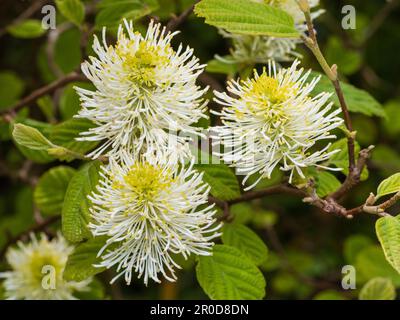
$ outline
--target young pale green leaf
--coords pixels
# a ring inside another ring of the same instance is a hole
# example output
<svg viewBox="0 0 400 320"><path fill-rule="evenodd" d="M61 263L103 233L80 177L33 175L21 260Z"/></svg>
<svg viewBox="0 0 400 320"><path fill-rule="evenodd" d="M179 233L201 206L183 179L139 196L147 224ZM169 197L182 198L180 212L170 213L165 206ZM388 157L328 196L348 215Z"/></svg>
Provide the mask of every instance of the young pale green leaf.
<svg viewBox="0 0 400 320"><path fill-rule="evenodd" d="M64 200L64 204L62 210L62 231L66 239L71 242L76 243L88 239L91 235L87 227L90 217L89 209L90 205L89 195L95 190L99 177L100 162L94 161L84 165L72 178L69 183Z"/></svg>
<svg viewBox="0 0 400 320"><path fill-rule="evenodd" d="M78 153L84 154L93 149L98 143L98 141L77 141L76 139L80 133L88 130L94 126L92 122L86 119L76 118L71 118L61 123L56 125L50 130L50 134L49 136L52 142L63 147Z"/></svg>
<svg viewBox="0 0 400 320"><path fill-rule="evenodd" d="M61 212L65 194L69 183L76 170L70 167L64 166L59 166L48 170L45 174L41 176L35 188L34 195L34 200L36 205L44 216L48 215L57 214Z"/></svg>
<svg viewBox="0 0 400 320"><path fill-rule="evenodd" d="M385 256L387 260L392 266L396 270L400 273L400 221L394 217L390 216L386 216L381 218L377 220L376 225L376 233L383 249Z"/></svg>
<svg viewBox="0 0 400 320"><path fill-rule="evenodd" d="M224 225L223 229L222 240L224 244L234 247L238 249L252 260L256 265L260 265L267 259L268 253L268 249L264 242L260 238L256 233L244 225L237 223L229 223Z"/></svg>
<svg viewBox="0 0 400 320"><path fill-rule="evenodd" d="M261 299L265 296L265 279L260 271L250 259L239 250L233 247L224 245L215 245L213 249L212 256L199 256L199 261L196 268L196 274L200 285L208 296L212 299L217 300L221 299L234 300L242 300L246 299L250 300Z"/></svg>
<svg viewBox="0 0 400 320"><path fill-rule="evenodd" d="M28 148L36 150L47 150L54 146L40 131L35 128L20 123L14 124L13 134L12 132L14 138L17 143Z"/></svg>
<svg viewBox="0 0 400 320"><path fill-rule="evenodd" d="M205 18L205 22L209 24L226 30L233 33L256 35L265 35L286 38L298 38L300 33L296 30L292 16L285 12L277 8L261 3L257 3L252 1L242 0L201 0L195 7L195 12L197 16Z"/></svg>
<svg viewBox="0 0 400 320"><path fill-rule="evenodd" d="M396 291L394 286L391 280L387 278L383 278L377 277L379 278L374 278L370 280L364 285L359 294L359 300L394 300L396 296Z"/></svg>
<svg viewBox="0 0 400 320"><path fill-rule="evenodd" d="M83 3L79 0L55 0L58 9L64 17L76 25L79 26L81 25L84 19L85 13L85 8Z"/></svg>
<svg viewBox="0 0 400 320"><path fill-rule="evenodd" d="M12 25L7 28L8 32L12 35L17 38L36 38L42 36L46 31L42 26L42 24L40 20L32 19L27 19L15 25Z"/></svg>
<svg viewBox="0 0 400 320"><path fill-rule="evenodd" d="M373 97L367 92L363 90L357 88L349 84L341 82L341 87L346 100L349 111L357 113L361 113L365 115L370 116L386 117L385 111L382 105ZM309 80L313 79L314 77L321 76L320 80L317 84L312 92L312 96L315 96L322 92L330 92L333 94L331 99L336 107L340 109L340 103L338 98L335 93L334 88L330 80L324 75L315 71L310 74Z"/></svg>
<svg viewBox="0 0 400 320"><path fill-rule="evenodd" d="M98 263L102 260L97 255L99 251L106 243L107 237L101 236L103 237L96 237L92 238L87 241L76 246L74 250L71 255L69 255L63 274L64 279L71 281L82 281L101 272L105 270L105 268L94 267L93 265Z"/></svg>
<svg viewBox="0 0 400 320"><path fill-rule="evenodd" d="M198 164L193 167L201 172L205 173L204 174L203 178L205 182L209 184L211 188L211 194L216 197L222 200L230 200L239 196L240 196L240 188L236 177L232 171L229 167L223 164Z"/></svg>
<svg viewBox="0 0 400 320"><path fill-rule="evenodd" d="M377 192L377 198L379 198L386 195L399 192L400 190L400 173L397 173L393 175L382 181L378 187Z"/></svg>

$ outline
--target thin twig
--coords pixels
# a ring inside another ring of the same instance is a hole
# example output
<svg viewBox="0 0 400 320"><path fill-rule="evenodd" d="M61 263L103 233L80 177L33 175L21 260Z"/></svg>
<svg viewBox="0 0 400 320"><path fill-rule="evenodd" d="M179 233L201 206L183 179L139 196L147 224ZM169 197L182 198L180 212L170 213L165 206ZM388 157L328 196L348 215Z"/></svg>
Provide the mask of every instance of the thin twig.
<svg viewBox="0 0 400 320"><path fill-rule="evenodd" d="M184 22L192 13L196 4L199 0L197 0L197 1L185 10L178 16L171 19L168 23L165 30L172 31L176 30L178 26Z"/></svg>
<svg viewBox="0 0 400 320"><path fill-rule="evenodd" d="M337 68L336 64L330 67L322 53L319 47L313 24L311 17L309 3L308 5L308 0L299 0L299 6L305 16L308 28L309 36L302 36L303 41L311 51L334 86L337 97L338 97L346 128L348 130L347 139L349 162L348 166L349 170L349 174L344 184L346 188L353 185L353 180L358 182L361 172L355 162L355 134L349 112L338 76Z"/></svg>
<svg viewBox="0 0 400 320"><path fill-rule="evenodd" d="M75 72L71 72L73 73L68 74L61 78L53 82L34 91L30 94L9 108L6 108L5 113L9 112L9 110L17 111L23 107L28 105L35 101L42 96L51 93L57 89L62 87L69 83L77 81L88 81L84 75Z"/></svg>
<svg viewBox="0 0 400 320"><path fill-rule="evenodd" d="M361 173L364 168L372 150L375 146L371 146L367 148L360 151L359 154L356 166L349 172L345 180L338 190L333 193L329 195L329 198L335 199L339 199L344 196L347 192L360 182Z"/></svg>
<svg viewBox="0 0 400 320"><path fill-rule="evenodd" d="M0 29L0 37L7 33L7 27L16 25L26 19L31 17L32 15L36 13L36 11L42 7L48 2L51 2L48 0L35 0L37 1L33 1L31 5L24 11L14 20L7 26Z"/></svg>
<svg viewBox="0 0 400 320"><path fill-rule="evenodd" d="M251 201L252 200L261 198L268 195L276 194L281 193L290 194L303 197L307 196L307 194L303 191L299 189L292 187L291 186L282 184L283 185L279 185L267 188L266 189L247 192L235 199L229 201L227 202L231 205L243 202Z"/></svg>

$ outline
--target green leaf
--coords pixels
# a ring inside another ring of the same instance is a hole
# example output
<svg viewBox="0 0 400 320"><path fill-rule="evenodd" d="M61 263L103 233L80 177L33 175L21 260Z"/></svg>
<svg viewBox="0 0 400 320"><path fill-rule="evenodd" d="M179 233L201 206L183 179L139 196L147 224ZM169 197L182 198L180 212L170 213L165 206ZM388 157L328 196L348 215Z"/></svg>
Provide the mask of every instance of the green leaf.
<svg viewBox="0 0 400 320"><path fill-rule="evenodd" d="M244 0L201 0L195 7L195 12L197 16L205 18L205 22L209 24L226 30L233 33L257 35L265 35L277 37L286 37L295 38L299 37L299 33L295 27L293 18L287 13L277 8L260 3Z"/></svg>
<svg viewBox="0 0 400 320"><path fill-rule="evenodd" d="M373 152L371 159L374 165L378 168L381 175L386 177L391 175L395 172L400 172L400 157L398 153L394 149L387 145L377 145Z"/></svg>
<svg viewBox="0 0 400 320"><path fill-rule="evenodd" d="M76 25L79 26L81 25L84 19L85 13L85 8L83 3L79 0L55 0L58 9L64 17Z"/></svg>
<svg viewBox="0 0 400 320"><path fill-rule="evenodd" d="M94 278L93 279L89 285L89 290L87 291L78 291L74 292L74 295L77 299L82 300L105 300L105 289L103 283L98 280L98 279Z"/></svg>
<svg viewBox="0 0 400 320"><path fill-rule="evenodd" d="M25 87L24 83L17 74L11 71L2 71L0 74L0 110L5 110L13 105L19 98L23 92Z"/></svg>
<svg viewBox="0 0 400 320"><path fill-rule="evenodd" d="M211 189L211 194L216 197L222 200L230 200L240 196L240 188L236 177L232 171L229 167L223 164L198 164L193 167L197 170L204 173L203 180L210 185Z"/></svg>
<svg viewBox="0 0 400 320"><path fill-rule="evenodd" d="M82 56L80 47L81 35L80 31L76 28L70 28L60 34L55 44L54 51L54 58L56 63L60 68L63 73L68 73L80 68L81 60Z"/></svg>
<svg viewBox="0 0 400 320"><path fill-rule="evenodd" d="M393 175L382 181L378 187L377 192L377 198L379 198L386 195L399 192L400 190L400 173L397 173Z"/></svg>
<svg viewBox="0 0 400 320"><path fill-rule="evenodd" d="M94 124L90 120L79 118L71 118L53 127L50 131L50 137L51 141L58 145L62 146L77 153L84 154L93 149L98 143L98 141L77 141L76 138L79 137L80 132L86 131L90 128L94 127Z"/></svg>
<svg viewBox="0 0 400 320"><path fill-rule="evenodd" d="M234 75L238 72L238 66L234 63L226 63L221 61L217 59L213 59L207 62L206 71L212 73L220 73L229 75L233 76Z"/></svg>
<svg viewBox="0 0 400 320"><path fill-rule="evenodd" d="M100 263L101 259L100 257L96 257L99 251L106 243L107 237L102 236L92 238L87 241L76 246L73 252L69 256L63 274L64 279L71 281L82 281L101 272L105 270L105 267L100 268L92 266L95 264Z"/></svg>
<svg viewBox="0 0 400 320"><path fill-rule="evenodd" d="M223 229L222 240L224 244L234 247L238 249L252 260L256 265L260 265L267 259L268 255L268 249L264 242L260 238L256 233L247 227L242 224L234 223L229 223L224 225Z"/></svg>
<svg viewBox="0 0 400 320"><path fill-rule="evenodd" d="M214 245L212 256L199 256L199 261L196 268L197 278L201 287L211 299L241 300L246 299L251 300L264 298L265 292L265 280L262 274L250 259L240 251L234 247L223 245Z"/></svg>
<svg viewBox="0 0 400 320"><path fill-rule="evenodd" d="M395 288L391 280L386 278L379 278L379 277L370 280L364 285L359 294L359 300L394 300L396 296Z"/></svg>
<svg viewBox="0 0 400 320"><path fill-rule="evenodd" d="M377 220L376 225L376 233L383 249L385 256L387 260L392 266L395 269L400 273L400 221L394 217L390 216L386 216L381 218Z"/></svg>
<svg viewBox="0 0 400 320"><path fill-rule="evenodd" d="M320 292L313 297L313 300L347 300L346 297L341 294L341 293L334 290L326 290Z"/></svg>
<svg viewBox="0 0 400 320"><path fill-rule="evenodd" d="M43 215L49 215L61 213L63 203L65 194L70 180L74 174L75 174L76 170L70 167L64 166L58 166L51 169L41 176L35 188L34 195L34 199L35 203L40 210Z"/></svg>
<svg viewBox="0 0 400 320"><path fill-rule="evenodd" d="M99 177L100 162L95 161L85 164L72 178L68 186L64 200L64 203L62 211L62 231L66 239L71 242L76 243L88 239L91 235L87 227L87 225L90 219L90 215L89 208L91 204L88 196L95 190Z"/></svg>
<svg viewBox="0 0 400 320"><path fill-rule="evenodd" d="M356 268L357 272L357 279L370 279L378 277L390 278L393 282L396 287L400 287L400 276L398 272L388 263L382 250L379 246L374 245L369 247L365 248L357 255L355 263Z"/></svg>
<svg viewBox="0 0 400 320"><path fill-rule="evenodd" d="M356 72L360 67L362 63L362 57L359 51L349 49L344 46L339 38L335 37L330 37L327 44L326 50L326 61L334 61L337 66L339 72L345 75L350 75Z"/></svg>
<svg viewBox="0 0 400 320"><path fill-rule="evenodd" d="M386 114L382 105L373 97L367 92L363 90L357 88L347 83L341 82L341 86L349 111L357 113L361 113L365 115L370 116L386 117ZM334 88L330 80L324 75L320 73L316 72L312 72L309 77L309 81L315 77L321 76L320 80L317 84L312 92L312 96L315 96L322 92L330 92L333 94L331 99L336 107L340 109L340 103L338 98L335 93Z"/></svg>
<svg viewBox="0 0 400 320"><path fill-rule="evenodd" d="M75 82L65 86L61 94L59 106L61 115L64 120L71 118L81 109L79 97L74 87L76 86L88 90L93 90L94 86L90 83L84 82Z"/></svg>
<svg viewBox="0 0 400 320"><path fill-rule="evenodd" d="M328 152L335 150L340 150L340 151L332 155L327 162L328 165L333 165L337 167L342 169L341 171L347 176L349 172L348 167L348 153L347 140L348 139L344 138L334 142L329 148ZM365 167L361 175L361 180L363 181L367 179L369 174L367 168ZM357 141L355 143L355 148L356 160L357 160L361 148Z"/></svg>
<svg viewBox="0 0 400 320"><path fill-rule="evenodd" d="M400 135L400 101L398 100L390 100L389 102L385 103L384 107L387 115L387 118L382 121L382 126L385 132L385 134L395 139Z"/></svg>
<svg viewBox="0 0 400 320"><path fill-rule="evenodd" d="M32 127L20 123L14 124L13 135L16 142L21 145L35 150L46 150L54 146L40 131Z"/></svg>
<svg viewBox="0 0 400 320"><path fill-rule="evenodd" d="M341 184L339 180L332 174L328 172L324 171L317 171L317 174L315 175L316 183L316 189L318 196L322 198L335 191L339 188Z"/></svg>
<svg viewBox="0 0 400 320"><path fill-rule="evenodd" d="M158 9L159 5L157 0L101 0L98 5L99 11L97 15L96 14L95 24L98 29L100 29L104 26L110 27L114 27L122 22L122 19L125 18L128 20L136 20L141 18L145 16Z"/></svg>
<svg viewBox="0 0 400 320"><path fill-rule="evenodd" d="M345 240L344 247L344 254L346 261L350 264L354 264L355 260L357 256L364 248L368 247L373 244L372 240L369 238L363 235L359 234L356 234L349 237Z"/></svg>
<svg viewBox="0 0 400 320"><path fill-rule="evenodd" d="M46 95L41 97L36 101L36 102L42 112L46 117L46 119L50 122L51 122L55 121L55 117L54 112L55 109L53 101L51 97L52 96Z"/></svg>
<svg viewBox="0 0 400 320"><path fill-rule="evenodd" d="M42 26L42 24L40 20L32 19L27 19L15 25L12 25L7 28L8 32L15 37L20 38L36 38L42 36L46 31Z"/></svg>
<svg viewBox="0 0 400 320"><path fill-rule="evenodd" d="M238 203L231 206L230 207L230 212L234 218L235 223L239 223L244 224L251 221L254 211L253 207L250 203L242 202L243 203Z"/></svg>

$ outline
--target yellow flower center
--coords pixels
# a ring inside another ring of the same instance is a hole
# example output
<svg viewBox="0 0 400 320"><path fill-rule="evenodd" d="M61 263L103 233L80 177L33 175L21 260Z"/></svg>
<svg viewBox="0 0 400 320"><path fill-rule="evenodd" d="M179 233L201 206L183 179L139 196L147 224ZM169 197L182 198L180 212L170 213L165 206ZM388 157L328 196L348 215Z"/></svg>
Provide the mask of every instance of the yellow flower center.
<svg viewBox="0 0 400 320"><path fill-rule="evenodd" d="M31 276L27 276L27 280L29 279L33 282L38 286L41 286L42 280L49 272L53 272L57 280L63 279L61 277L65 263L61 261L59 255L51 252L44 252L44 250L38 251L40 250L36 250L32 252L30 259L31 258L30 262L27 266L26 272ZM48 266L53 269L44 269L47 265Z"/></svg>
<svg viewBox="0 0 400 320"><path fill-rule="evenodd" d="M151 87L156 84L156 68L168 62L168 51L173 49L167 46L164 50L152 45L146 41L140 41L138 48L135 48L135 44L133 41L126 46L124 46L117 44L116 50L118 54L123 60L123 65L128 74L128 79L131 81L143 86Z"/></svg>
<svg viewBox="0 0 400 320"><path fill-rule="evenodd" d="M265 132L268 135L272 135L278 133L276 129L289 121L290 117L287 113L284 107L284 102L297 93L297 90L292 83L280 84L278 80L272 77L268 76L265 71L256 79L251 80L250 85L245 97L248 102L246 105L250 112L258 116L262 116L266 123Z"/></svg>
<svg viewBox="0 0 400 320"><path fill-rule="evenodd" d="M164 171L159 167L155 166L145 163L140 163L132 166L124 178L125 183L127 184L129 188L139 199L139 201L149 201L153 200L161 192L169 188L174 180L169 174L168 172Z"/></svg>
<svg viewBox="0 0 400 320"><path fill-rule="evenodd" d="M251 90L247 93L253 97L255 96L262 101L267 101L273 104L278 104L283 102L288 99L288 98L293 91L292 87L287 85L281 86L276 78L269 77L265 72L256 80L252 80L252 85Z"/></svg>

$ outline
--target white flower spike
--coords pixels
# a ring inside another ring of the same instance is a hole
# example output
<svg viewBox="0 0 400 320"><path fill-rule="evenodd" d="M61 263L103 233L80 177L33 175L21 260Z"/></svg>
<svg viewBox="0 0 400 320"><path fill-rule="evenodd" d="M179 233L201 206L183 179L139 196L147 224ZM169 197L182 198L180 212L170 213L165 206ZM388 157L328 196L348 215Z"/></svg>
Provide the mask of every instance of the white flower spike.
<svg viewBox="0 0 400 320"><path fill-rule="evenodd" d="M237 169L238 174L246 175L243 184L253 174L260 173L260 178L249 189L256 185L261 178L270 178L273 171L280 163L280 170L290 171L290 183L295 172L304 178L303 168L314 166L325 167L318 163L325 161L338 150L328 152L329 144L321 150L315 151L310 150L320 140L335 138L329 131L340 126L344 121L337 116L341 109L332 110L332 103L327 103L331 93L320 93L312 99L309 95L319 80L319 76L306 83L311 71L304 73L302 69L296 70L299 62L295 61L290 68L277 70L274 62L268 63L268 69L259 74L255 71L254 78L243 81L233 81L228 84L228 90L230 94L215 92L217 102L224 107L220 114L223 125L213 128L215 135L214 139L220 140L225 149L224 154L216 153Z"/></svg>
<svg viewBox="0 0 400 320"><path fill-rule="evenodd" d="M74 291L88 291L91 278L81 282L67 281L63 279L63 273L67 260L69 254L73 251L73 247L69 246L64 238L60 235L51 240L47 239L46 235L41 234L39 240L32 234L30 234L31 241L26 244L18 241L18 248L10 248L6 255L7 261L13 270L0 273L0 278L4 278L5 295L7 299L18 300L75 300ZM50 277L45 280L45 276Z"/></svg>
<svg viewBox="0 0 400 320"><path fill-rule="evenodd" d="M184 50L182 43L175 51L171 46L171 40L177 32L169 33L161 25L150 22L146 35L142 36L139 32L134 32L132 22L124 21L126 27L119 26L117 43L113 46L107 45L104 28L102 44L95 36L93 48L98 57L90 57L90 62L82 63L82 71L92 82L97 90L91 91L81 88L76 88L82 103L82 108L77 116L94 121L95 127L83 132L78 140L103 141L99 148L87 155L94 158L102 154L119 158L124 151L130 153L137 157L141 155L151 155L164 158L173 158L177 161L191 156L187 143L190 135L199 135L199 129L191 125L202 118L206 118L206 102L201 98L208 88L202 89L195 83L198 76L203 70L204 66L199 64L199 60L193 56L193 50L188 47ZM183 133L187 136L176 136L176 132ZM171 141L175 144L171 148Z"/></svg>
<svg viewBox="0 0 400 320"><path fill-rule="evenodd" d="M130 157L124 154L121 165L111 159L110 163L107 168L103 168L101 184L97 187L97 192L90 196L93 204L91 211L93 222L89 226L94 236L104 235L110 237L99 253L102 259L101 263L96 266L109 268L116 265L118 274L112 281L123 275L128 285L132 281L132 271L147 284L149 279L160 282L159 273L171 282L176 280L174 269L180 267L174 260L174 254L181 254L186 259L190 254L203 255L210 255L213 244L210 240L220 235L217 231L220 226L213 217L215 213L212 206L207 206L209 187L202 182L202 174L192 169L193 164L186 168L159 164L156 160L148 162L141 160L136 162Z"/></svg>

